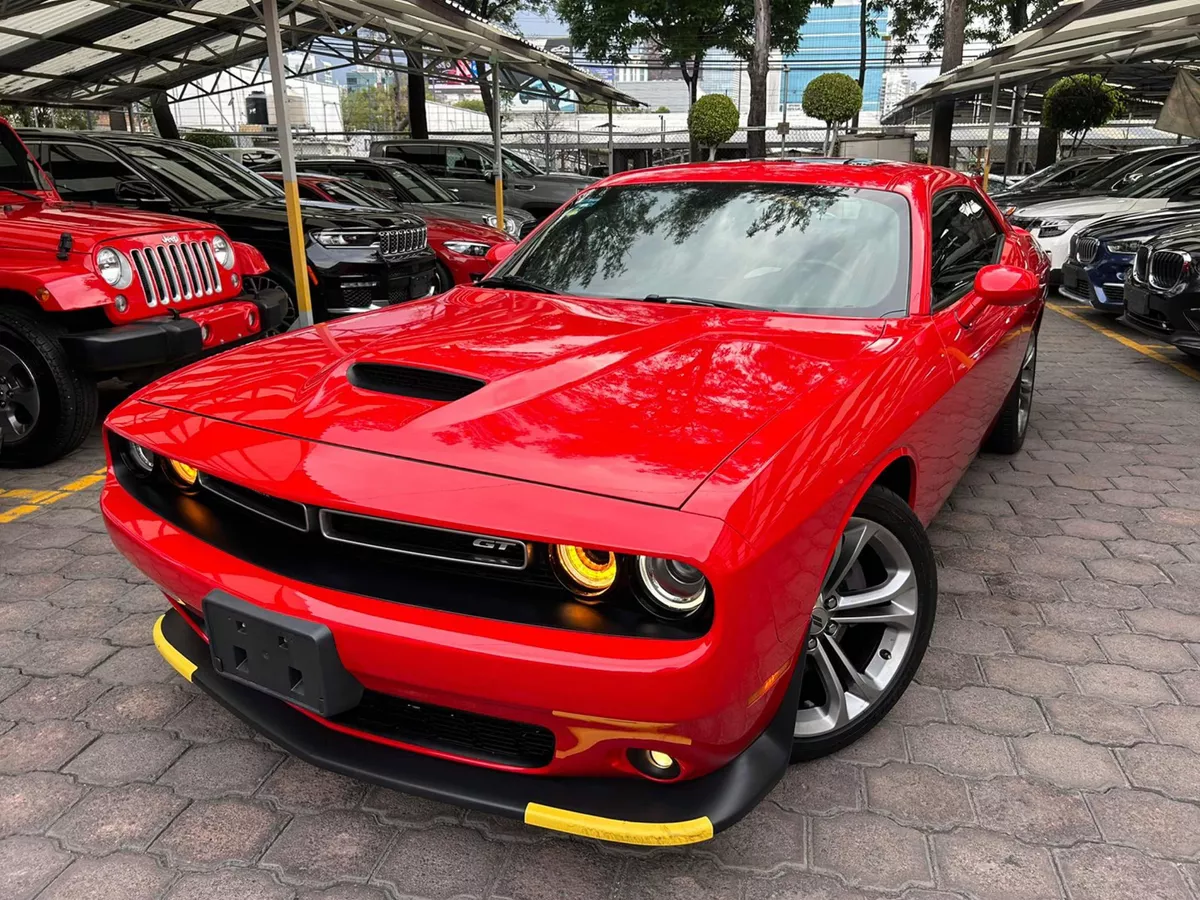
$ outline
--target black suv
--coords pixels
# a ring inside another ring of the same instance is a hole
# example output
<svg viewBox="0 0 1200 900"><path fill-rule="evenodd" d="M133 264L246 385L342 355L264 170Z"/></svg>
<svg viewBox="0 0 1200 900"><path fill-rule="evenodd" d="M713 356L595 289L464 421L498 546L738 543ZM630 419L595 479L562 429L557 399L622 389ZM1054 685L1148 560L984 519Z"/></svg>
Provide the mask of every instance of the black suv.
<svg viewBox="0 0 1200 900"><path fill-rule="evenodd" d="M334 157L305 157L297 161L297 170L307 173L337 176L351 180L399 206L405 211L423 217L428 216L463 220L495 227L497 222L493 203L461 201L420 169L394 159ZM519 239L533 230L537 223L533 216L521 209L505 210L505 230L512 236ZM281 167L277 160L250 167L258 172L279 172Z"/></svg>
<svg viewBox="0 0 1200 900"><path fill-rule="evenodd" d="M281 190L260 176L210 150L189 143L129 132L76 132L42 129L19 129L19 134L53 180L63 199L126 206L176 214L216 224L236 240L251 244L262 252L272 270L252 287L281 287L290 300L283 327L293 325L297 315L285 202ZM401 212L302 204L314 320L319 321L428 296L434 285L435 257L428 247L424 223L418 218Z"/></svg>
<svg viewBox="0 0 1200 900"><path fill-rule="evenodd" d="M494 202L493 149L488 145L467 141L402 139L372 142L369 156L400 160L420 168L431 175L463 200L481 202ZM565 173L545 173L513 152L503 150L505 205L525 210L541 222L579 191L598 180L592 177Z"/></svg>
<svg viewBox="0 0 1200 900"><path fill-rule="evenodd" d="M1200 358L1200 275L1194 260L1200 260L1200 226L1192 224L1162 232L1139 248L1125 282L1125 313L1121 320L1145 334L1170 343L1193 358Z"/></svg>

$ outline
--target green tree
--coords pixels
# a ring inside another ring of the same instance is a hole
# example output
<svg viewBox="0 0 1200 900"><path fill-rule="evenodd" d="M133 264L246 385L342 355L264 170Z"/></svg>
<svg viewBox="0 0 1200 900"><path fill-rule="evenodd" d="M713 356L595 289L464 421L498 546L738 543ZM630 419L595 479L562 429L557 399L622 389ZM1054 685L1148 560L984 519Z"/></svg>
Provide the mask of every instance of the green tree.
<svg viewBox="0 0 1200 900"><path fill-rule="evenodd" d="M715 159L716 151L719 146L732 138L738 128L739 118L737 107L728 96L721 94L710 94L699 98L689 111L688 120L689 132L693 141L700 146L709 148L709 160Z"/></svg>
<svg viewBox="0 0 1200 900"><path fill-rule="evenodd" d="M994 46L1027 26L1029 22L1044 16L1059 5L1060 0L966 0L964 37L966 41L983 41ZM945 50L945 8L942 0L889 0L887 5L890 9L889 28L892 51L897 60L904 60L911 45L928 31L927 48L918 59L926 65L936 56Z"/></svg>
<svg viewBox="0 0 1200 900"><path fill-rule="evenodd" d="M862 89L854 79L844 73L830 72L814 78L805 89L802 100L802 106L806 115L825 122L827 127L825 154L830 153L836 140L838 125L852 119L861 109L863 101ZM830 137L831 129L833 134L832 143Z"/></svg>
<svg viewBox="0 0 1200 900"><path fill-rule="evenodd" d="M655 112L659 114L663 114L670 113L669 107L663 105L656 108Z"/></svg>
<svg viewBox="0 0 1200 900"><path fill-rule="evenodd" d="M482 99L474 98L465 98L454 102L453 107L484 113L487 111L484 103Z"/></svg>
<svg viewBox="0 0 1200 900"><path fill-rule="evenodd" d="M1076 150L1090 128L1103 126L1124 112L1126 107L1123 93L1115 87L1106 83L1101 75L1079 74L1060 78L1045 92L1042 119L1043 126L1057 132L1067 132L1073 134L1072 153Z"/></svg>
<svg viewBox="0 0 1200 900"><path fill-rule="evenodd" d="M398 109L394 88L390 83L362 88L344 93L341 99L343 126L346 131L390 131L395 129L398 121L406 110Z"/></svg>
<svg viewBox="0 0 1200 900"><path fill-rule="evenodd" d="M79 109L56 107L0 104L0 116L6 119L16 127L38 127L59 128L71 130L84 130L91 126L87 112Z"/></svg>
<svg viewBox="0 0 1200 900"><path fill-rule="evenodd" d="M236 142L231 135L211 129L197 129L182 135L183 140L202 146L214 149L236 147Z"/></svg>

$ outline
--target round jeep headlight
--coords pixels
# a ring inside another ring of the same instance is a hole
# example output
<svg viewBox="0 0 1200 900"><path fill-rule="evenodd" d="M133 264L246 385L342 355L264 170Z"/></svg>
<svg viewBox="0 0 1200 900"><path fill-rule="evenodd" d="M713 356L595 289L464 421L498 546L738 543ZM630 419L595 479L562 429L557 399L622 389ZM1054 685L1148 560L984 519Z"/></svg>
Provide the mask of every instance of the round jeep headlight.
<svg viewBox="0 0 1200 900"><path fill-rule="evenodd" d="M610 551L567 545L554 545L551 554L559 578L568 589L582 597L596 597L611 588L617 577L617 562L615 554Z"/></svg>
<svg viewBox="0 0 1200 900"><path fill-rule="evenodd" d="M234 265L234 254L232 248L227 240L219 234L212 238L211 244L214 256L217 262L226 270L232 269Z"/></svg>
<svg viewBox="0 0 1200 900"><path fill-rule="evenodd" d="M132 270L128 262L122 253L112 248L103 248L96 254L96 265L98 273L107 284L119 289L123 289L129 286L132 278Z"/></svg>
<svg viewBox="0 0 1200 900"><path fill-rule="evenodd" d="M643 601L651 611L661 616L687 616L699 609L706 599L708 591L707 581L701 572L693 566L674 560L640 555L637 559L637 569L643 592Z"/></svg>

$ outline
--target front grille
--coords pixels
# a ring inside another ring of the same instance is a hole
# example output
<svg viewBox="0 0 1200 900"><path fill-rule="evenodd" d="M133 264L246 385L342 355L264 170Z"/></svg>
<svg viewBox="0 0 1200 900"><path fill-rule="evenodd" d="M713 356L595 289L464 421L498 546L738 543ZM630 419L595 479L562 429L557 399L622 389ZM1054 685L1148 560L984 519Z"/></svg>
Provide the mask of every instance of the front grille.
<svg viewBox="0 0 1200 900"><path fill-rule="evenodd" d="M552 761L555 748L554 732L542 727L414 701L367 690L358 706L331 719L335 723L394 741L499 764L528 768L544 767Z"/></svg>
<svg viewBox="0 0 1200 900"><path fill-rule="evenodd" d="M306 531L312 527L310 511L304 504L270 496L202 472L197 481L201 487L229 502L297 530Z"/></svg>
<svg viewBox="0 0 1200 900"><path fill-rule="evenodd" d="M1094 262L1099 253L1100 243L1098 239L1091 237L1079 237L1076 242L1076 257L1083 265L1088 265Z"/></svg>
<svg viewBox="0 0 1200 900"><path fill-rule="evenodd" d="M208 241L189 241L131 250L131 256L137 280L141 283L147 304L151 307L215 294L221 292L220 269Z"/></svg>
<svg viewBox="0 0 1200 900"><path fill-rule="evenodd" d="M349 382L360 389L420 399L449 402L463 398L485 386L485 381L442 371L401 365L364 363L354 363L346 374Z"/></svg>
<svg viewBox="0 0 1200 900"><path fill-rule="evenodd" d="M423 250L427 245L427 232L424 226L388 230L379 232L379 251L381 255L390 257L407 255Z"/></svg>
<svg viewBox="0 0 1200 900"><path fill-rule="evenodd" d="M1190 256L1184 252L1172 250L1160 250L1154 252L1149 258L1149 283L1153 289L1164 291L1174 289L1183 282L1190 270Z"/></svg>
<svg viewBox="0 0 1200 900"><path fill-rule="evenodd" d="M1131 272L1131 276L1134 281L1138 283L1146 283L1149 261L1151 254L1150 248L1145 245L1141 245L1136 253Z"/></svg>

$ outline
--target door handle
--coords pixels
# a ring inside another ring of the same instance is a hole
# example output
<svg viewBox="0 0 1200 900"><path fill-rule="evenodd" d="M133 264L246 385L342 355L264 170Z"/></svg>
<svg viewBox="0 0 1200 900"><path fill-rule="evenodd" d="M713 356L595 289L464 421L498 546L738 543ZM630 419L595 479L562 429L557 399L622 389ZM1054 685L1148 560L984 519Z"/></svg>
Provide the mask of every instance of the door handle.
<svg viewBox="0 0 1200 900"><path fill-rule="evenodd" d="M987 304L985 300L974 293L963 299L955 311L956 320L963 329L969 330L972 326Z"/></svg>

